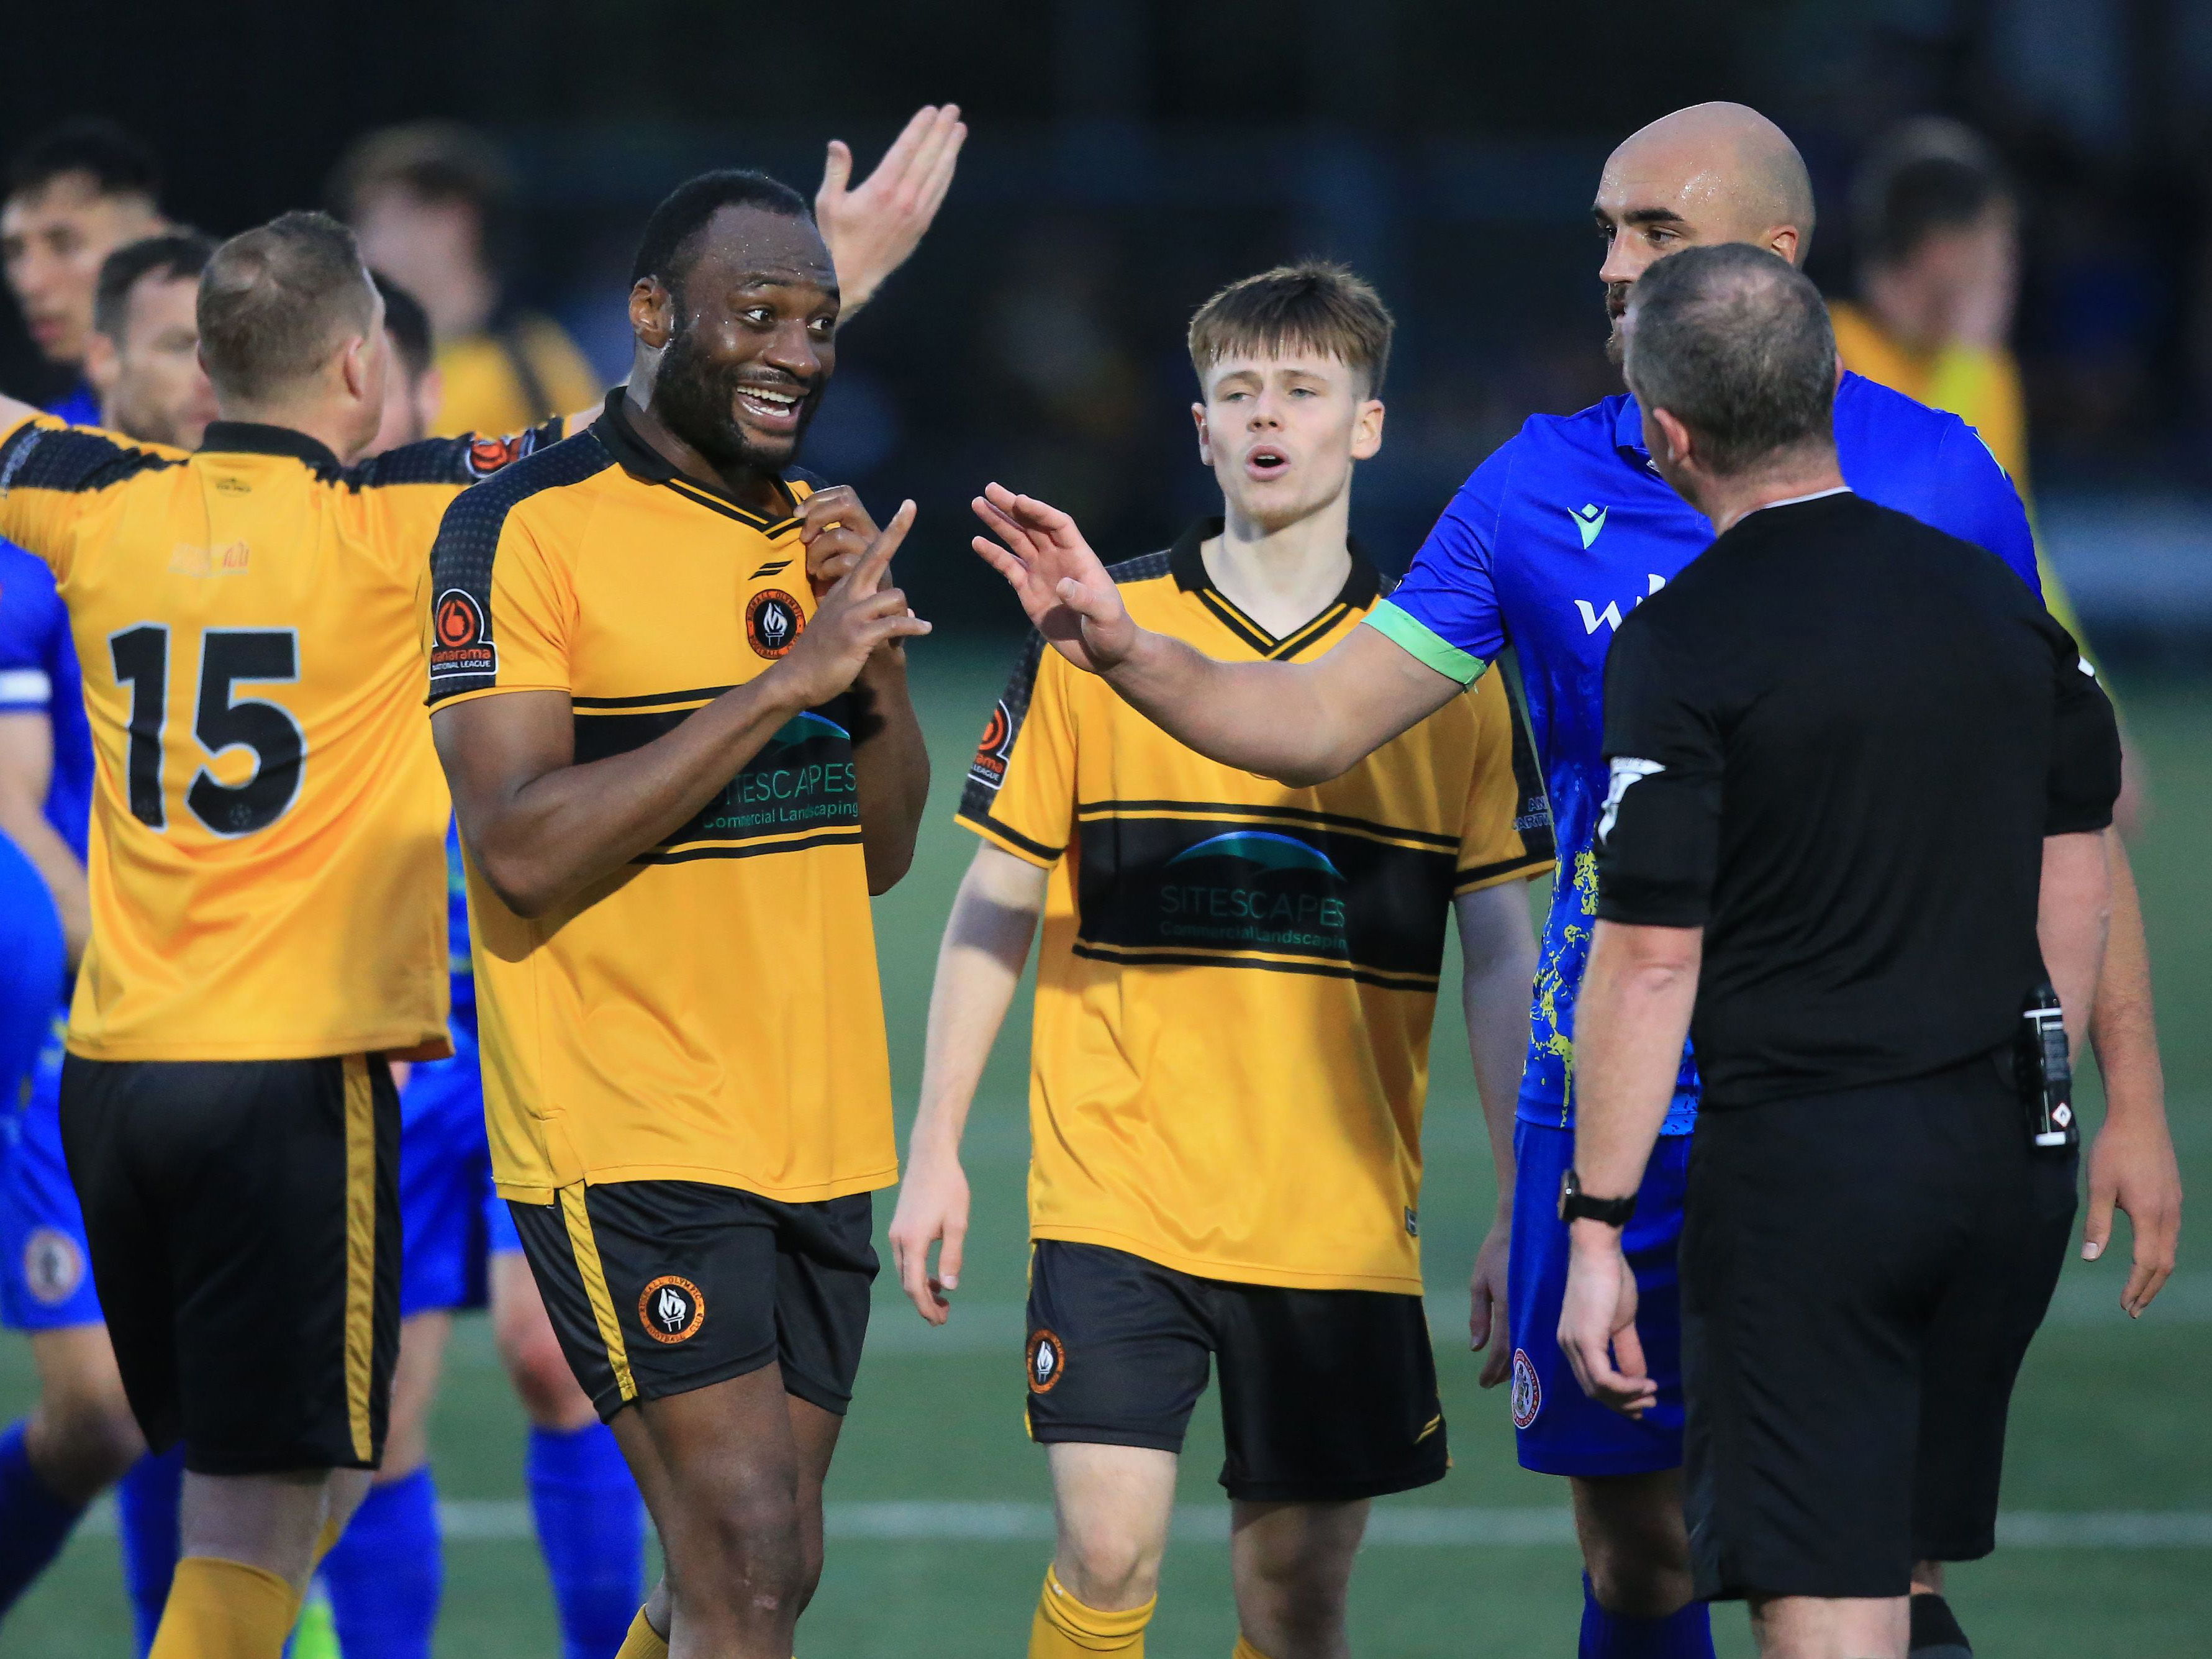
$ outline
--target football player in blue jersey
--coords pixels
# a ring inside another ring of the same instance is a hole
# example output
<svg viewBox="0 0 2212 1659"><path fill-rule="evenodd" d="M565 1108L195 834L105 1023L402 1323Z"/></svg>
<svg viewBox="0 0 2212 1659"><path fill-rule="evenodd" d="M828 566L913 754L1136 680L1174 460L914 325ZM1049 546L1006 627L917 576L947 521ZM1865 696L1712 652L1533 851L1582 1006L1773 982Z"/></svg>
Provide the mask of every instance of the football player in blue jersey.
<svg viewBox="0 0 2212 1659"><path fill-rule="evenodd" d="M1535 416L1474 472L1430 534L1405 581L1345 643L1307 664L1224 664L1133 624L1109 579L1067 514L994 484L975 505L988 530L975 549L1010 580L1034 623L1078 665L1097 672L1176 738L1215 759L1296 783L1333 776L1437 708L1511 646L1547 773L1561 858L1534 994L1516 1147L1509 1289L1513 1411L1524 1466L1570 1477L1587 1572L1581 1654L1705 1658L1713 1653L1705 1607L1692 1602L1680 1492L1682 1423L1674 1259L1698 1076L1686 1054L1668 1127L1621 1242L1640 1299L1637 1322L1658 1402L1637 1419L1614 1415L1580 1393L1556 1343L1568 1261L1568 1230L1554 1209L1572 1160L1573 1007L1595 919L1592 837L1608 777L1599 754L1603 658L1619 620L1711 543L1713 529L1651 467L1634 398L1622 394L1570 416ZM1608 159L1593 210L1605 250L1600 276L1616 333L1631 286L1655 259L1697 243L1749 242L1802 263L1814 226L1811 186L1796 149L1774 124L1741 105L1709 104L1679 112L1634 134ZM2171 1271L2180 1198L2156 1057L2140 909L2116 840L2112 944L2091 1024L2109 1106L2093 1150L2084 1255L2102 1252L2116 1204L2134 1224L2135 1260L2121 1301L2139 1314ZM1844 477L1857 492L1989 549L2035 586L2033 541L2017 492L1972 428L1857 376L1844 376L1834 406ZM1927 1656L1968 1651L1942 1595L1941 1563L1916 1570L1913 1648ZM1477 1304L1471 1329L1478 1346L1495 1338L1495 1310Z"/></svg>
<svg viewBox="0 0 2212 1659"><path fill-rule="evenodd" d="M181 1452L150 1460L125 1396L89 1271L84 1224L63 1155L59 1129L60 1036L67 987L57 985L64 1000L46 1008L47 1036L25 1099L0 1106L7 1152L0 1169L0 1322L29 1335L40 1393L31 1415L0 1434L0 1617L52 1558L91 1499L118 1479L125 1574L142 1652L157 1625L174 1563ZM0 829L40 871L61 921L71 965L82 952L90 923L83 859L93 786L93 754L68 618L45 562L0 542ZM197 234L168 232L123 245L99 264L82 355L103 425L143 441L195 448L215 411L211 391L197 357L196 287L213 244Z"/></svg>

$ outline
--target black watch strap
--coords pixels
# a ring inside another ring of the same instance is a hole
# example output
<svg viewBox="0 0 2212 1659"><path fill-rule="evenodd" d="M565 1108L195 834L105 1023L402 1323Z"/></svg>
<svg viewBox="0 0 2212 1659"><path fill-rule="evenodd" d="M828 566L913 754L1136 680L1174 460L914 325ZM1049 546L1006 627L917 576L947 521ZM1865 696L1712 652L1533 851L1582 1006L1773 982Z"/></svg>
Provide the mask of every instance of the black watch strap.
<svg viewBox="0 0 2212 1659"><path fill-rule="evenodd" d="M1612 1226L1625 1228L1635 1213L1636 1194L1608 1199L1595 1198L1583 1192L1577 1172L1571 1168L1563 1175L1559 1200L1559 1216L1563 1222L1571 1223L1578 1219L1593 1219Z"/></svg>

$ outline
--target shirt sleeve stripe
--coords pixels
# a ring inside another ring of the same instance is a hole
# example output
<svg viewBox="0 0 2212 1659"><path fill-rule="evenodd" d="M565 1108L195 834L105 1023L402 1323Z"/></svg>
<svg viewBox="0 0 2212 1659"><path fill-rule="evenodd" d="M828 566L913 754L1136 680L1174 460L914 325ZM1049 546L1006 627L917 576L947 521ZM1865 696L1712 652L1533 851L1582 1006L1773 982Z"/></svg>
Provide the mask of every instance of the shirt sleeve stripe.
<svg viewBox="0 0 2212 1659"><path fill-rule="evenodd" d="M1364 625L1376 629L1423 664L1463 685L1472 684L1489 665L1448 641L1415 617L1387 599L1377 602L1364 618Z"/></svg>
<svg viewBox="0 0 2212 1659"><path fill-rule="evenodd" d="M1056 863L1065 852L1065 848L1054 849L1022 835L986 813L963 807L954 815L956 823L1026 862L1046 867Z"/></svg>
<svg viewBox="0 0 2212 1659"><path fill-rule="evenodd" d="M52 702L52 686L50 678L44 671L34 668L0 669L0 704L13 708L34 707L43 709Z"/></svg>

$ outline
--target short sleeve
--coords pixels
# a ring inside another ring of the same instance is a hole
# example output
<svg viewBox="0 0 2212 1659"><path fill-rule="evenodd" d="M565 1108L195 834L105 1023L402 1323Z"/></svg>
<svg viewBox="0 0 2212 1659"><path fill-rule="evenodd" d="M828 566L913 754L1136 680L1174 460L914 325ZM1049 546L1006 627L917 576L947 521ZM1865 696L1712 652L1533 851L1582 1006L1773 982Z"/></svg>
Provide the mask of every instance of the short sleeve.
<svg viewBox="0 0 2212 1659"><path fill-rule="evenodd" d="M1597 914L1603 920L1638 926L1699 927L1708 920L1717 861L1724 749L1717 724L1646 611L1638 611L1620 628L1608 653L1605 677L1603 753L1609 769L1609 785L1596 830Z"/></svg>
<svg viewBox="0 0 2212 1659"><path fill-rule="evenodd" d="M547 550L525 516L503 510L505 503L478 503L465 494L449 507L432 552L428 629L429 703L433 706L502 691L569 689L569 652L577 607L565 567Z"/></svg>
<svg viewBox="0 0 2212 1659"><path fill-rule="evenodd" d="M104 431L66 426L46 416L21 421L0 440L0 533L39 557L59 580L67 580L79 522L108 492L145 471L183 464L183 452L123 442Z"/></svg>
<svg viewBox="0 0 2212 1659"><path fill-rule="evenodd" d="M1047 866L1062 856L1072 832L1075 805L1075 735L1066 696L1068 672L1041 635L1033 634L990 715L969 769L956 820L1024 861Z"/></svg>
<svg viewBox="0 0 2212 1659"><path fill-rule="evenodd" d="M1532 878L1555 863L1553 823L1545 788L1519 707L1500 673L1483 678L1468 693L1475 721L1474 757L1455 877L1455 894L1469 892L1508 880Z"/></svg>
<svg viewBox="0 0 2212 1659"><path fill-rule="evenodd" d="M2039 599L2044 596L2033 535L2024 504L2013 482L1978 432L1954 416L1946 419L1937 458L1940 487L1934 494L1926 517L1933 526L1982 547L2002 559Z"/></svg>
<svg viewBox="0 0 2212 1659"><path fill-rule="evenodd" d="M2110 826L2122 781L2122 754L2114 712L2091 665L2081 657L2074 641L2055 622L2044 619L2051 639L2056 689L2045 836L2098 831Z"/></svg>
<svg viewBox="0 0 2212 1659"><path fill-rule="evenodd" d="M1462 487L1427 537L1403 581L1370 611L1365 622L1431 668L1464 684L1473 683L1502 647L1504 634L1492 577L1492 556L1512 464L1511 443L1494 453Z"/></svg>
<svg viewBox="0 0 2212 1659"><path fill-rule="evenodd" d="M66 618L50 570L35 556L12 544L0 542L0 714L48 714L55 696L51 664L56 635L66 631Z"/></svg>

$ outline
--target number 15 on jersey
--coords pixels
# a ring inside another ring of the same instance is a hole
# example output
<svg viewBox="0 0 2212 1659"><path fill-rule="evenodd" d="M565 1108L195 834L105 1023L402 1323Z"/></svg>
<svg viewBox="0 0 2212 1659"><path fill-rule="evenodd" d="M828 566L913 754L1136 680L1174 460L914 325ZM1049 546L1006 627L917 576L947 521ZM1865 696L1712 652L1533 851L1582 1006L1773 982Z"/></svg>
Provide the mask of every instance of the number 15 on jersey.
<svg viewBox="0 0 2212 1659"><path fill-rule="evenodd" d="M306 752L305 733L292 713L275 702L235 695L240 683L291 683L299 679L297 635L295 629L207 629L200 635L198 689L191 732L204 758L186 750L181 759L195 769L184 793L185 805L203 826L217 836L235 837L265 830L288 811L299 794ZM172 629L167 624L145 623L109 635L109 653L116 683L131 693L126 774L130 811L139 821L158 832L167 829L165 783ZM209 765L226 750L243 746L253 751L255 769L242 784L223 784Z"/></svg>

